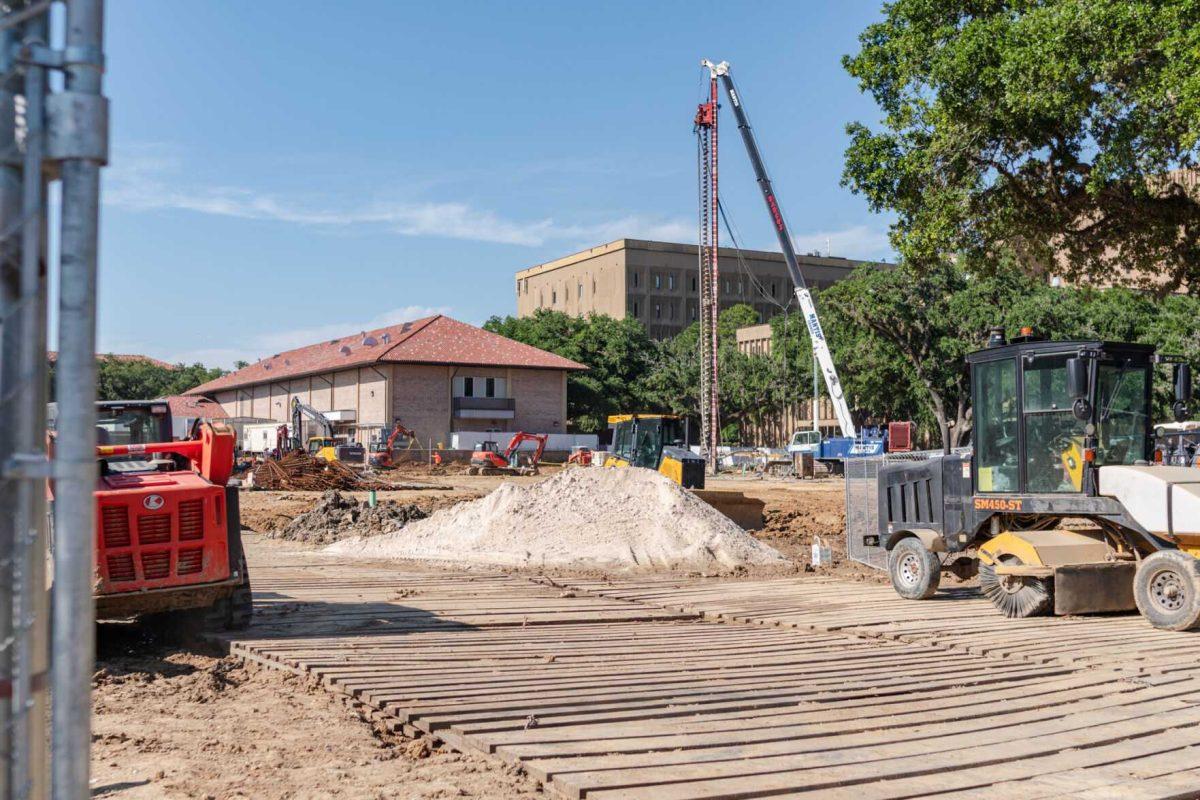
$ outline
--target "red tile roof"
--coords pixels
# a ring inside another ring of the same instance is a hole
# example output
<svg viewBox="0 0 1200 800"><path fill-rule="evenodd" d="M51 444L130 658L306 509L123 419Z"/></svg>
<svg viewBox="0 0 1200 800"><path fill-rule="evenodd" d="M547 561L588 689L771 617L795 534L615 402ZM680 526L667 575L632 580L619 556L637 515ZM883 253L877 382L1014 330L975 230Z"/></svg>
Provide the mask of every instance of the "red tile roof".
<svg viewBox="0 0 1200 800"><path fill-rule="evenodd" d="M205 397L198 397L178 395L174 395L164 398L169 405L171 416L176 417L208 419L225 419L229 417L223 407L218 403Z"/></svg>
<svg viewBox="0 0 1200 800"><path fill-rule="evenodd" d="M166 369L175 369L174 365L162 360L139 354L127 354L97 353L96 357L98 361L109 360L125 362L141 361L159 367ZM50 364L56 363L58 356L57 351L47 351L47 359Z"/></svg>
<svg viewBox="0 0 1200 800"><path fill-rule="evenodd" d="M283 352L189 390L188 395L210 394L216 391L378 363L411 363L569 370L586 370L586 366L562 357L441 315L437 315Z"/></svg>

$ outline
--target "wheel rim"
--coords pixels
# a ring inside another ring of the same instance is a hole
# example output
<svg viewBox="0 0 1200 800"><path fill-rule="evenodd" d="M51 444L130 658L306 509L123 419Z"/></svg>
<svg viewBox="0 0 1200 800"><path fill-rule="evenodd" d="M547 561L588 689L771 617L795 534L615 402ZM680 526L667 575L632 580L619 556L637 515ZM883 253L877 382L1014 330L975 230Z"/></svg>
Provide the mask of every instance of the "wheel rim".
<svg viewBox="0 0 1200 800"><path fill-rule="evenodd" d="M898 565L898 574L902 583L907 586L913 586L918 584L921 578L922 568L919 557L912 553L905 553L900 557Z"/></svg>
<svg viewBox="0 0 1200 800"><path fill-rule="evenodd" d="M1187 601L1187 589L1182 577L1173 569L1162 569L1151 575L1148 585L1149 589L1148 594L1155 606L1164 612L1177 612L1184 607Z"/></svg>

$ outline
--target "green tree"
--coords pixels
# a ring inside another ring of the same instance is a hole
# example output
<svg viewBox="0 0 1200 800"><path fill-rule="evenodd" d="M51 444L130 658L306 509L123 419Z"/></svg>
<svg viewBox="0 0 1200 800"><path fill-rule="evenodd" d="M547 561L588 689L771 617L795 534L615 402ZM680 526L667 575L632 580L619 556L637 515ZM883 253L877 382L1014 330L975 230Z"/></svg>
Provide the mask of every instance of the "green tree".
<svg viewBox="0 0 1200 800"><path fill-rule="evenodd" d="M944 254L956 253L973 272L990 271L1001 253L1014 253L1026 267L1053 267L1067 277L1109 278L1114 269L1134 269L1161 292L1200 285L1200 194L1187 189L1174 169L1193 165L1200 154L1200 0L999 0L983 3L948 0L896 0L884 6L884 18L860 34L861 51L844 59L845 67L884 112L879 129L853 122L842 182L867 197L873 209L894 212L893 245L914 268L936 270Z"/></svg>
<svg viewBox="0 0 1200 800"><path fill-rule="evenodd" d="M581 318L541 308L529 317L492 317L483 324L485 329L576 361L589 367L589 371L571 373L568 377L568 415L572 428L581 432L597 432L606 428L608 415L646 410L645 383L656 353L655 346L640 323L633 319L617 320L600 314Z"/></svg>
<svg viewBox="0 0 1200 800"><path fill-rule="evenodd" d="M100 354L97 358L97 399L102 401L109 400L147 400L183 393L201 384L225 374L224 369L210 368L198 363L188 365L181 363L169 367L144 359L117 358ZM51 368L51 387L54 392L54 372Z"/></svg>

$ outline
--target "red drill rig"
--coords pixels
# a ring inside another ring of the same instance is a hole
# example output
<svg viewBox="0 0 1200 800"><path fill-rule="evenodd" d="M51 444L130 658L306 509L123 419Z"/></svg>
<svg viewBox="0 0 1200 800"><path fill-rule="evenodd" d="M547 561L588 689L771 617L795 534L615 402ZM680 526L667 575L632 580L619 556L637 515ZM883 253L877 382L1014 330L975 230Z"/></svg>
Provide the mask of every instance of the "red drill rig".
<svg viewBox="0 0 1200 800"><path fill-rule="evenodd" d="M95 448L101 469L96 491L96 609L98 618L122 618L148 613L185 611L203 615L206 624L232 629L246 627L251 615L250 583L241 544L238 488L225 486L232 473L236 437L231 427L201 422L196 438L188 441L105 445ZM167 456L167 468L140 470L125 457Z"/></svg>
<svg viewBox="0 0 1200 800"><path fill-rule="evenodd" d="M472 475L538 475L538 465L543 454L548 440L548 435L518 432L513 437L504 453L499 453L496 441L483 441L477 450L473 452L468 473ZM537 443L535 451L524 463L518 463L518 449L524 441L532 441Z"/></svg>

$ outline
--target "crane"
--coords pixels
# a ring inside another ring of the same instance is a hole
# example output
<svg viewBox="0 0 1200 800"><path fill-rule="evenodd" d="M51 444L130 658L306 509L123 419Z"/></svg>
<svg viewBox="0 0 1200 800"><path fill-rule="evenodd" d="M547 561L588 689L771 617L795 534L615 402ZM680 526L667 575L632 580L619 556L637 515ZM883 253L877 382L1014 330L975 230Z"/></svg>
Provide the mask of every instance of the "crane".
<svg viewBox="0 0 1200 800"><path fill-rule="evenodd" d="M843 436L853 440L858 436L817 312L814 301L801 272L789 230L784 220L780 206L765 167L740 97L733 80L728 62L715 63L703 59L700 64L709 70L711 80L715 83L720 78L734 111L740 133L778 238L790 276L795 286L795 294L809 332L813 350L820 367ZM715 91L710 102L715 104Z"/></svg>

